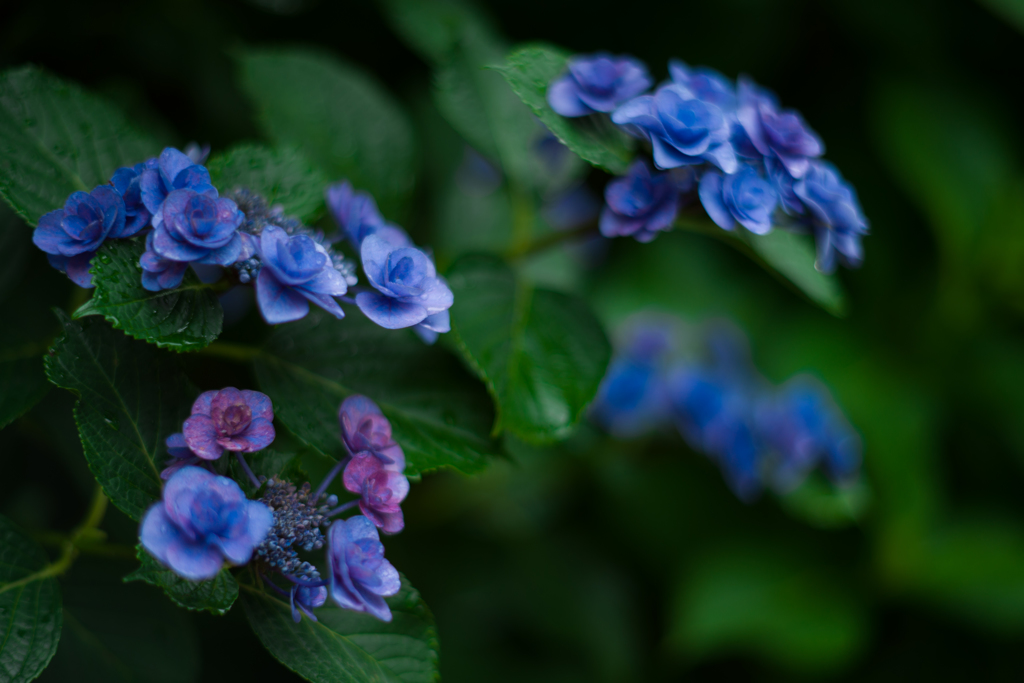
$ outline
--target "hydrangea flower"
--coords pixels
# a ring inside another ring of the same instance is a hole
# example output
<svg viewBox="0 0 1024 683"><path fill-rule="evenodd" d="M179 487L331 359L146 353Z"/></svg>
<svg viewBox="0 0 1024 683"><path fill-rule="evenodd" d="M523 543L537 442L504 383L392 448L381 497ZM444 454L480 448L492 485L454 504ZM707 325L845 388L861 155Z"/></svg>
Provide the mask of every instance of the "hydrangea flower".
<svg viewBox="0 0 1024 683"><path fill-rule="evenodd" d="M610 113L620 104L648 90L653 83L645 65L640 61L630 56L612 56L604 51L595 54L574 56L568 62L568 71L548 86L547 99L554 112L567 117L580 117L597 112Z"/></svg>
<svg viewBox="0 0 1024 683"><path fill-rule="evenodd" d="M186 154L174 148L168 147L163 150L155 164L147 163L147 168L143 170L139 180L140 193L143 204L152 216L153 226L158 228L163 219L160 209L167 197L175 190L188 189L215 199L219 196L216 188L212 186L208 170L195 162Z"/></svg>
<svg viewBox="0 0 1024 683"><path fill-rule="evenodd" d="M810 215L817 247L817 268L826 273L834 271L838 259L848 266L857 267L863 262L861 237L868 232L867 222L863 214L855 191L831 164L821 161L814 161L804 176L794 183L793 191L807 208Z"/></svg>
<svg viewBox="0 0 1024 683"><path fill-rule="evenodd" d="M288 235L284 230L275 226L266 226L259 238L257 250L262 262L256 285L257 299L261 314L270 325L297 320L308 314L310 300L338 318L344 317L344 312L332 297L345 295L347 288L345 278L333 267L332 260L324 247L305 234Z"/></svg>
<svg viewBox="0 0 1024 683"><path fill-rule="evenodd" d="M275 439L275 432L272 422L274 418L271 400L261 392L228 387L219 391L208 391L201 394L193 404L190 417L184 421L183 432L187 445L196 455L205 460L217 460L226 450L244 453L258 451L268 446Z"/></svg>
<svg viewBox="0 0 1024 683"><path fill-rule="evenodd" d="M738 222L753 233L764 235L772 230L772 216L778 203L778 197L775 190L769 182L761 177L753 167L745 166L736 173L726 176L714 171L707 172L701 179L699 186L699 197L710 218L720 227L726 230L732 230Z"/></svg>
<svg viewBox="0 0 1024 683"><path fill-rule="evenodd" d="M167 466L160 474L161 479L166 480L183 467L199 464L203 461L188 446L183 433L176 433L171 435L165 440L165 444L168 454L172 458L165 463Z"/></svg>
<svg viewBox="0 0 1024 683"><path fill-rule="evenodd" d="M606 205L601 214L599 224L601 234L606 237L631 236L641 242L648 242L654 239L659 231L670 230L680 208L680 192L672 176L668 173L653 173L644 160L636 160L629 168L626 175L609 182L605 189Z"/></svg>
<svg viewBox="0 0 1024 683"><path fill-rule="evenodd" d="M273 523L273 512L263 503L246 499L238 484L229 478L215 475L199 467L183 467L170 478L164 488L163 500L150 507L143 519L139 539L148 552L178 575L193 581L207 580L215 576L225 561L235 565L245 564L251 559L254 549L268 533Z"/></svg>
<svg viewBox="0 0 1024 683"><path fill-rule="evenodd" d="M300 584L294 587L290 593L290 601L292 612L293 621L298 624L301 620L300 610L306 614L313 622L317 620L311 610L322 606L326 601L329 594L325 586L317 586L313 587Z"/></svg>
<svg viewBox="0 0 1024 683"><path fill-rule="evenodd" d="M437 313L429 315L420 323L413 327L414 332L419 336L421 340L428 344L434 344L441 333L446 333L450 331L450 317L448 309Z"/></svg>
<svg viewBox="0 0 1024 683"><path fill-rule="evenodd" d="M347 179L328 187L325 193L327 205L332 215L341 228L345 236L355 248L359 248L364 238L387 224L380 212L374 199L369 192L355 190Z"/></svg>
<svg viewBox="0 0 1024 683"><path fill-rule="evenodd" d="M399 533L405 526L400 504L409 492L409 480L401 473L391 470L376 456L368 452L355 454L344 470L343 481L346 490L361 496L358 503L361 511L373 524L388 534Z"/></svg>
<svg viewBox="0 0 1024 683"><path fill-rule="evenodd" d="M340 406L338 414L342 437L348 451L353 454L368 452L379 458L388 470L400 473L405 470L405 456L401 448L393 439L390 423L375 403L364 395L352 395L345 399Z"/></svg>
<svg viewBox="0 0 1024 683"><path fill-rule="evenodd" d="M739 103L736 115L745 132L760 154L766 157L778 159L793 178L801 178L809 169L811 159L824 154L824 146L817 134L806 124L800 114L793 110L780 110L774 94L758 86L748 79L740 77L738 91Z"/></svg>
<svg viewBox="0 0 1024 683"><path fill-rule="evenodd" d="M173 261L225 266L234 263L242 253L244 244L238 228L245 217L232 200L198 192L188 189L179 189L169 193L154 218L155 232L152 244L156 256ZM161 219L158 225L156 217Z"/></svg>
<svg viewBox="0 0 1024 683"><path fill-rule="evenodd" d="M385 622L391 621L392 615L384 597L394 595L399 591L401 583L398 572L384 557L384 546L380 543L377 529L369 519L361 515L333 522L328 533L328 557L330 597L341 607L355 611L368 613Z"/></svg>
<svg viewBox="0 0 1024 683"><path fill-rule="evenodd" d="M149 233L146 237L146 250L140 258L140 265L143 271L141 280L144 288L148 291L158 291L175 288L180 285L188 266L187 262L171 260L160 256L154 249L153 243L156 231Z"/></svg>
<svg viewBox="0 0 1024 683"><path fill-rule="evenodd" d="M642 95L625 103L613 113L612 120L635 136L648 140L652 146L655 165L662 170L710 162L727 173L734 173L738 167L737 157L730 141L731 127L729 117L715 104L698 98L688 89L673 83L659 88L654 95Z"/></svg>
<svg viewBox="0 0 1024 683"><path fill-rule="evenodd" d="M724 112L734 112L737 105L736 91L732 81L716 70L706 67L690 67L679 59L672 59L669 63L670 76L673 83L688 92L691 97L713 104L718 107Z"/></svg>
<svg viewBox="0 0 1024 683"><path fill-rule="evenodd" d="M427 254L413 246L403 232L393 229L381 229L363 239L361 247L361 257L364 271L369 282L377 291L366 291L358 293L355 299L360 310L375 323L388 329L411 327L424 322L430 316L447 310L453 304L453 295L445 281L437 275L433 261Z"/></svg>
<svg viewBox="0 0 1024 683"><path fill-rule="evenodd" d="M33 234L33 242L43 251L47 253L49 262L54 268L64 271L77 285L87 288L92 287L91 276L88 271L92 257L105 239L127 237L135 233L127 227L124 201L115 189L106 184L95 188L89 193L79 191L71 194L66 201L64 208L52 211L42 216Z"/></svg>
<svg viewBox="0 0 1024 683"><path fill-rule="evenodd" d="M143 202L141 194L141 176L146 169L157 169L157 161L155 157L130 167L122 167L116 170L110 181L110 183L121 196L125 204L126 218L126 230L133 234L137 232L148 225L152 215Z"/></svg>

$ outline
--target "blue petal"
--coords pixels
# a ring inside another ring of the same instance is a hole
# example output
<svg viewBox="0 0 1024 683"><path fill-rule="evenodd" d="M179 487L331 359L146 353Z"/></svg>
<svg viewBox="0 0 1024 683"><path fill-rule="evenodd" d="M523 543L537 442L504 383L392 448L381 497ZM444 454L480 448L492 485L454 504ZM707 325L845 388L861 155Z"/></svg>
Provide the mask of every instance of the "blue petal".
<svg viewBox="0 0 1024 683"><path fill-rule="evenodd" d="M289 288L284 287L272 274L268 269L261 269L257 280L256 291L258 304L264 320L269 324L277 324L294 321L305 317L309 311L309 303L301 294Z"/></svg>
<svg viewBox="0 0 1024 683"><path fill-rule="evenodd" d="M356 303L362 312L375 323L387 329L399 329L413 326L423 321L428 315L428 310L419 304L403 302L376 292L360 292L356 297Z"/></svg>
<svg viewBox="0 0 1024 683"><path fill-rule="evenodd" d="M709 216L718 226L726 230L732 230L735 224L732 214L725 205L722 198L722 186L723 180L721 174L714 172L707 172L701 180L698 192L701 202Z"/></svg>

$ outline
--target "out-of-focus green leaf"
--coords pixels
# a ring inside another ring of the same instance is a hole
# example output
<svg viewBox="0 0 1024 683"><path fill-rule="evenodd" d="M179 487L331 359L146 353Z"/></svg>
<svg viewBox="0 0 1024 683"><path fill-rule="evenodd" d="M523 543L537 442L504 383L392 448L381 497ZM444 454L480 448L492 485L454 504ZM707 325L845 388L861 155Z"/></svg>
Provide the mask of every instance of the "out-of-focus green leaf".
<svg viewBox="0 0 1024 683"><path fill-rule="evenodd" d="M795 670L814 672L837 669L850 662L865 644L868 631L866 611L841 583L824 572L780 551L770 551L748 546L741 549L713 552L696 560L692 570L676 595L668 639L671 645L691 657L702 659L722 654L737 653L751 654Z"/></svg>
<svg viewBox="0 0 1024 683"><path fill-rule="evenodd" d="M317 310L301 321L278 327L255 359L260 389L275 399L275 416L303 441L336 458L344 455L337 414L342 400L351 394L364 394L376 402L390 421L394 437L407 455L407 474L415 475L447 466L469 474L485 468L489 456L498 452L498 447L488 435L494 412L484 388L461 368L455 358L439 348L426 346L409 331L383 330L357 313L339 321Z"/></svg>
<svg viewBox="0 0 1024 683"><path fill-rule="evenodd" d="M1019 31L1024 32L1024 3L1020 0L979 0L981 4L985 6L995 14L1018 29Z"/></svg>
<svg viewBox="0 0 1024 683"><path fill-rule="evenodd" d="M47 564L46 554L28 535L4 517L0 516L0 633L5 634L0 640L0 678L7 683L26 683L34 679L45 668L57 649L61 631L61 591L56 578L36 576Z"/></svg>
<svg viewBox="0 0 1024 683"><path fill-rule="evenodd" d="M179 606L192 610L204 610L220 615L228 611L238 596L238 585L233 575L226 569L222 569L214 578L203 581L192 581L182 578L162 565L139 544L137 548L137 556L141 564L139 568L123 578L124 582L143 581L163 589L167 596Z"/></svg>
<svg viewBox="0 0 1024 683"><path fill-rule="evenodd" d="M298 484L308 480L308 476L301 469L301 459L299 455L281 452L270 449L266 449L260 452L244 454L246 462L257 477L274 478L283 479ZM254 498L259 488L254 486L235 457L231 457L228 463L229 476L237 482L248 497Z"/></svg>
<svg viewBox="0 0 1024 683"><path fill-rule="evenodd" d="M240 145L223 154L212 157L207 164L213 184L223 193L235 188L246 188L263 196L271 206L280 204L287 215L309 222L316 218L324 208L324 192L329 180L297 149L272 149L255 145Z"/></svg>
<svg viewBox="0 0 1024 683"><path fill-rule="evenodd" d="M552 46L538 44L518 47L508 55L503 66L499 70L517 95L522 99L561 142L586 161L616 175L624 174L633 155L628 137L609 122L603 122L599 119L570 119L559 115L553 111L547 101L546 95L549 84L565 71L570 54L566 51Z"/></svg>
<svg viewBox="0 0 1024 683"><path fill-rule="evenodd" d="M512 270L499 258L487 256L468 256L457 261L447 274L456 302L451 311L453 331L466 360L487 384L498 406L496 430L505 429L530 442L544 442L564 438L572 429L595 394L610 357L610 344L600 324L584 301L564 294L533 288L517 280Z"/></svg>
<svg viewBox="0 0 1024 683"><path fill-rule="evenodd" d="M837 276L833 274L827 275L817 270L815 266L815 248L807 237L781 229L776 229L766 235L757 235L743 231L743 237L755 252L759 256L771 267L791 282L811 300L833 315L842 316L845 312L845 301L842 289Z"/></svg>
<svg viewBox="0 0 1024 683"><path fill-rule="evenodd" d="M850 484L843 486L836 486L817 473L808 477L795 489L778 497L782 508L793 516L819 528L829 529L846 527L856 523L863 517L870 504L870 491L865 480L861 478Z"/></svg>
<svg viewBox="0 0 1024 683"><path fill-rule="evenodd" d="M305 617L297 624L293 621L289 604L282 597L256 586L243 583L241 600L250 624L262 643L278 660L303 677L315 683L429 683L439 680L438 663L438 640L433 616L415 589L403 578L401 591L386 600L394 617L387 624L369 615L342 609L330 604L316 610L317 623Z"/></svg>
<svg viewBox="0 0 1024 683"><path fill-rule="evenodd" d="M192 351L205 347L221 333L223 319L223 310L215 294L199 280L191 269L187 270L180 287L153 293L143 288L141 281L142 270L138 261L145 250L143 238L107 241L92 259L90 270L96 289L91 299L73 313L75 319L100 314L117 329L123 330L134 338L176 351Z"/></svg>
<svg viewBox="0 0 1024 683"><path fill-rule="evenodd" d="M0 74L0 193L30 224L35 225L44 213L63 207L68 195L75 191L88 191L108 181L118 167L135 164L159 153L158 145L132 128L118 110L103 100L34 66L27 66L8 70Z"/></svg>
<svg viewBox="0 0 1024 683"><path fill-rule="evenodd" d="M260 120L268 136L278 145L295 146L332 179L349 178L356 187L371 191L385 215L399 213L413 188L415 143L411 124L398 103L368 74L329 55L304 49L261 49L242 51L239 56L242 86L257 108Z"/></svg>
<svg viewBox="0 0 1024 683"><path fill-rule="evenodd" d="M151 345L134 341L95 318L78 322L57 311L65 332L55 343L45 361L47 375L53 384L71 391L78 396L75 415L86 459L92 472L111 501L132 519L140 520L149 506L160 498L162 460L166 452L164 441L171 434L180 430L182 422L189 415L192 401L197 393L187 380L176 357Z"/></svg>

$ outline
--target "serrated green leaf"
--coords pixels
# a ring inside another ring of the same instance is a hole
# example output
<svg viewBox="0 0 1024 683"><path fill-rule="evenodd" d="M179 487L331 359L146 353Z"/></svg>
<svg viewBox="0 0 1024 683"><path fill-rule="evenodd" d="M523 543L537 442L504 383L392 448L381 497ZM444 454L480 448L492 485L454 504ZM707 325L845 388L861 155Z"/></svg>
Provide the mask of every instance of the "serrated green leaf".
<svg viewBox="0 0 1024 683"><path fill-rule="evenodd" d="M171 434L179 431L197 393L185 377L177 357L151 345L134 341L95 318L77 322L56 311L64 330L63 336L56 341L45 361L46 373L52 383L75 393L79 398L75 408L75 416L86 459L92 472L111 501L132 519L140 520L149 506L161 497L161 480L159 475L166 452L164 441Z"/></svg>
<svg viewBox="0 0 1024 683"><path fill-rule="evenodd" d="M280 597L252 585L242 584L241 601L250 624L263 645L280 661L298 674L315 683L429 683L439 680L438 663L438 640L433 616L417 592L403 576L401 592L387 599L393 618L388 624L371 616L342 609L329 603L316 611L317 623L303 617L299 624L293 622L289 604Z"/></svg>
<svg viewBox="0 0 1024 683"><path fill-rule="evenodd" d="M220 615L227 612L238 597L238 584L234 577L227 569L223 569L212 579L197 582L184 579L162 565L139 544L137 548L137 556L141 564L139 568L124 577L123 582L142 581L161 588L171 600L180 606L190 610L204 610Z"/></svg>
<svg viewBox="0 0 1024 683"><path fill-rule="evenodd" d="M46 555L31 538L6 518L0 515L0 633L5 634L0 640L0 678L7 683L24 683L35 678L47 665L57 649L62 624L61 593L57 580L52 577L37 577L38 573L47 565Z"/></svg>
<svg viewBox="0 0 1024 683"><path fill-rule="evenodd" d="M62 207L69 194L75 191L88 191L97 185L106 183L118 167L135 164L159 153L159 146L132 128L117 109L103 100L34 66L9 69L0 75L0 193L30 224L35 225L43 214Z"/></svg>
<svg viewBox="0 0 1024 683"><path fill-rule="evenodd" d="M548 103L546 94L548 86L565 71L570 53L554 46L538 44L517 47L508 56L503 67L498 68L512 89L562 143L586 161L613 174L620 175L625 173L633 156L631 139L609 122L596 117L566 118L554 112Z"/></svg>
<svg viewBox="0 0 1024 683"><path fill-rule="evenodd" d="M460 258L447 274L456 302L451 311L453 332L466 359L486 383L498 406L497 428L507 430L528 442L546 442L566 437L595 395L611 355L611 347L604 330L585 302L578 298L542 289L534 289L517 279L507 264L495 257L474 255Z"/></svg>
<svg viewBox="0 0 1024 683"><path fill-rule="evenodd" d="M842 288L836 275L822 273L815 268L815 251L813 245L807 236L795 234L783 229L776 228L766 235L757 235L742 230L743 237L758 256L797 287L812 301L830 313L840 317L845 314L845 300Z"/></svg>
<svg viewBox="0 0 1024 683"><path fill-rule="evenodd" d="M385 215L399 213L413 188L415 144L412 126L402 108L372 77L353 66L327 54L303 49L244 50L239 56L242 87L256 105L262 125L269 138L279 145L295 146L333 179L348 177L356 187L372 192Z"/></svg>
<svg viewBox="0 0 1024 683"><path fill-rule="evenodd" d="M305 443L337 458L344 454L337 414L343 398L359 392L376 401L390 421L394 436L407 456L407 474L413 476L447 466L469 474L485 468L489 455L498 453L498 446L488 435L493 416L491 404L483 387L464 371L456 359L439 348L426 346L410 332L385 330L356 313L340 321L317 310L301 321L278 327L255 360L260 389L274 400L276 418Z"/></svg>
<svg viewBox="0 0 1024 683"><path fill-rule="evenodd" d="M324 208L324 192L329 180L300 151L291 148L273 149L256 145L241 145L210 159L207 164L212 182L222 193L238 187L246 188L263 196L271 206L280 204L286 214L308 223L317 218Z"/></svg>
<svg viewBox="0 0 1024 683"><path fill-rule="evenodd" d="M115 327L138 339L176 351L191 351L205 347L221 333L223 318L223 310L215 294L197 278L194 272L187 270L180 287L152 293L142 287L139 259L146 248L142 237L123 240L110 240L103 245L92 260L90 269L96 289L91 299L73 314L76 319L92 315L101 315Z"/></svg>

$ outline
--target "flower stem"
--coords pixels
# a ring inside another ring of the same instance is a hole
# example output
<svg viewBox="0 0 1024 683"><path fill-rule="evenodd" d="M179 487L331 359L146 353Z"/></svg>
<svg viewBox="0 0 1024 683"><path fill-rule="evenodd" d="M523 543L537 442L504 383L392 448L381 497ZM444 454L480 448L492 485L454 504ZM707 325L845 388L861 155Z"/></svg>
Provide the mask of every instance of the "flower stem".
<svg viewBox="0 0 1024 683"><path fill-rule="evenodd" d="M350 501L335 508L327 513L326 517L333 517L347 510L352 508L358 504L360 500L356 500Z"/></svg>
<svg viewBox="0 0 1024 683"><path fill-rule="evenodd" d="M253 484L257 489L260 487L261 483L248 465L241 452L236 451L235 455L240 465Z"/></svg>
<svg viewBox="0 0 1024 683"><path fill-rule="evenodd" d="M310 500L314 502L318 501L333 480L343 469L350 459L350 456L346 456L338 461L338 462L330 471L311 496Z"/></svg>

